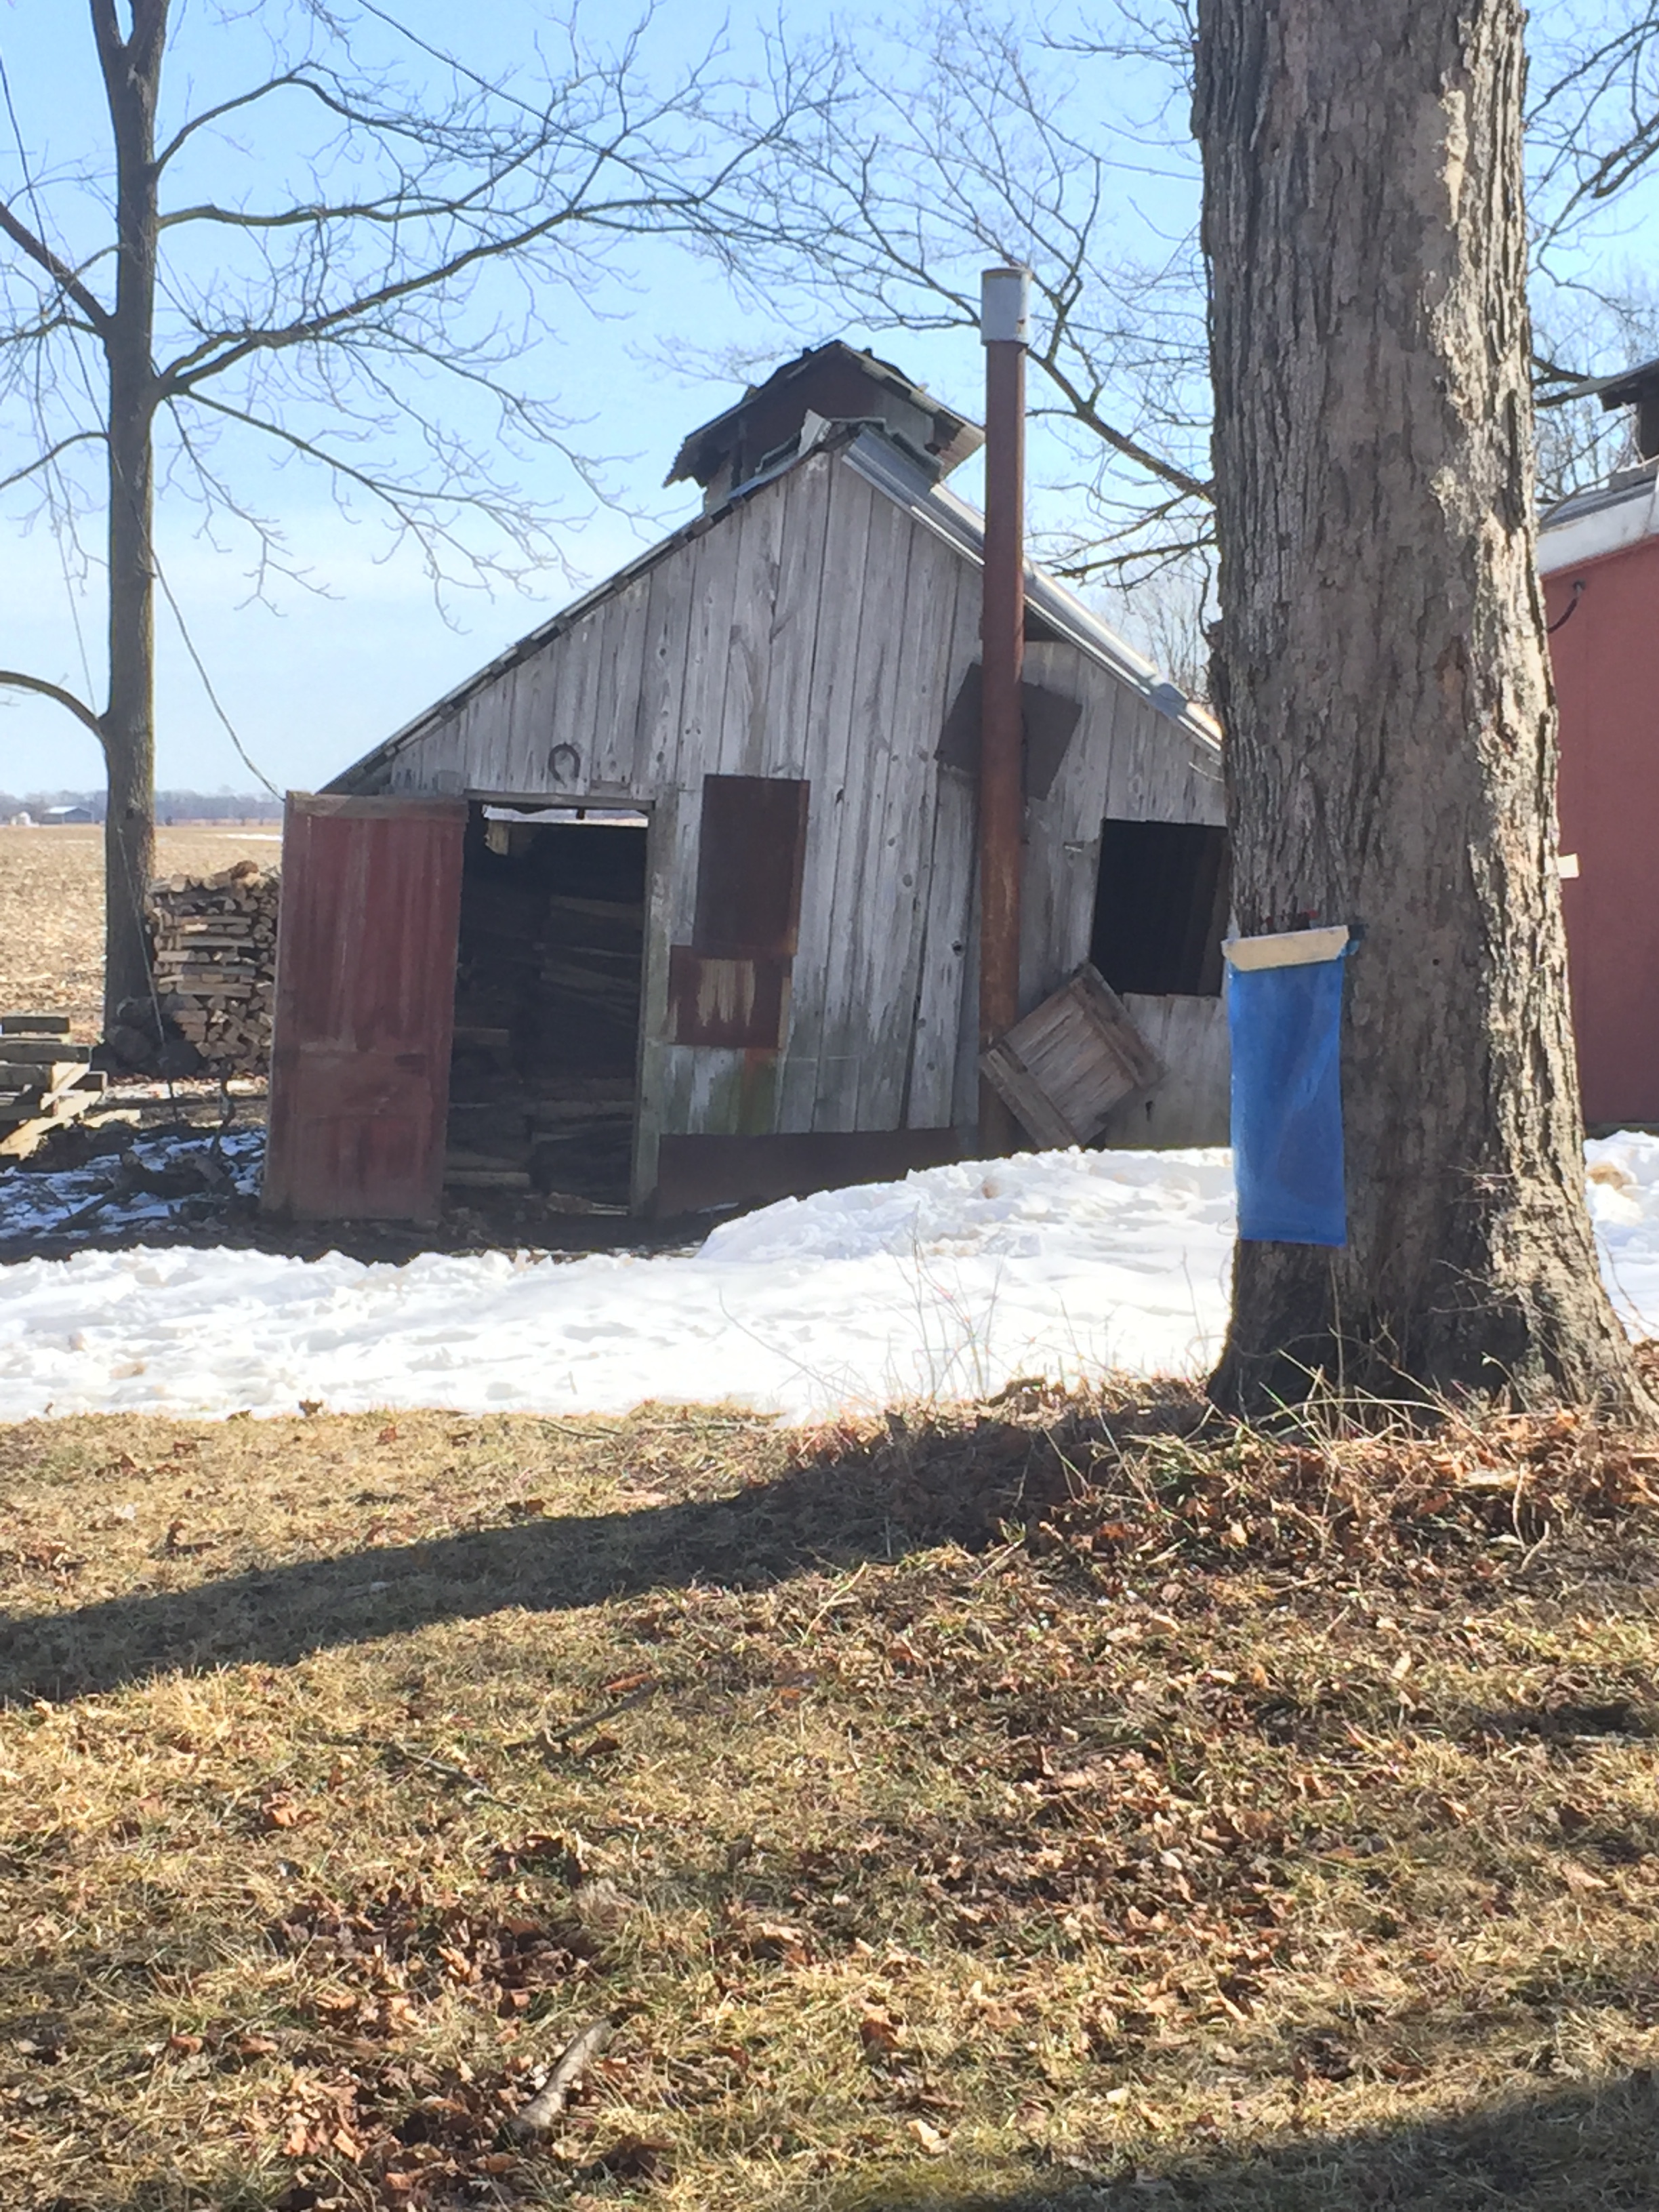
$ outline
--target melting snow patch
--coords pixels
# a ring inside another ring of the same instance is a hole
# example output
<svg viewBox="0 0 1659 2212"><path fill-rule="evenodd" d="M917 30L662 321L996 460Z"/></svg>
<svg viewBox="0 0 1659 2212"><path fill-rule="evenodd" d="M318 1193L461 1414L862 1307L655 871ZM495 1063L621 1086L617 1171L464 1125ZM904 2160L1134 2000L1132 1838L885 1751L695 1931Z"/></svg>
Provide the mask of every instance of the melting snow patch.
<svg viewBox="0 0 1659 2212"><path fill-rule="evenodd" d="M733 1401L798 1419L905 1397L957 1398L994 1389L1018 1374L1199 1373L1218 1351L1224 1322L1234 1215L1230 1164L1224 1151L1034 1154L914 1173L903 1181L787 1200L719 1227L694 1255L596 1255L573 1260L428 1254L399 1267L227 1249L98 1251L0 1268L0 1419L109 1409L289 1413L302 1397L342 1411L430 1406L465 1411L623 1412L648 1397L673 1402ZM1633 1332L1659 1328L1659 1139L1625 1135L1589 1147L1591 1200L1610 1289Z"/></svg>

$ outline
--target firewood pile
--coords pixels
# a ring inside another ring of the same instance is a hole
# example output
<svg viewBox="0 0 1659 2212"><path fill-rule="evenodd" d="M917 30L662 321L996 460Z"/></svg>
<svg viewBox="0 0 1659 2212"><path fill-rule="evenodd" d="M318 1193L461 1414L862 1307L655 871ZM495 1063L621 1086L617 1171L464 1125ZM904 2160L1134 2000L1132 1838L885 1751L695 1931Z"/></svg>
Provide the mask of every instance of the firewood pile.
<svg viewBox="0 0 1659 2212"><path fill-rule="evenodd" d="M276 871L263 872L252 860L242 860L204 879L177 875L151 883L146 914L155 957L155 1001L129 1000L104 1041L115 1057L129 1066L183 1074L205 1069L218 1076L265 1073L270 1054L280 877Z"/></svg>
<svg viewBox="0 0 1659 2212"><path fill-rule="evenodd" d="M277 872L262 872L252 860L242 860L203 880L176 876L152 884L149 900L158 994L174 1029L192 1044L210 1067L223 1073L264 1073L268 1064L270 1043L279 885Z"/></svg>

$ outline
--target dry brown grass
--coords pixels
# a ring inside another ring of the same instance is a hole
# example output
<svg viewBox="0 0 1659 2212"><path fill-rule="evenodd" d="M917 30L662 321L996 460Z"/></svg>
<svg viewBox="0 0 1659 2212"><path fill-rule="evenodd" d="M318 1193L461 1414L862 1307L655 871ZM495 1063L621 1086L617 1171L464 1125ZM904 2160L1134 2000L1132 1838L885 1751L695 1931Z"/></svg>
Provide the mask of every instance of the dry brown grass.
<svg viewBox="0 0 1659 2212"><path fill-rule="evenodd" d="M793 1435L735 1415L647 1410L625 1422L408 1417L185 1425L90 1419L0 1431L9 1625L0 1640L0 1872L9 1964L0 2026L0 2202L64 2211L640 2203L674 2212L1016 2204L1539 2211L1659 2203L1659 1881L1652 1455L1570 1419L1330 1446L1191 1435L1174 1404L1135 1422L1028 1394L968 1413ZM547 2148L525 2154L502 2124L577 2027L606 2014L612 2044Z"/></svg>
<svg viewBox="0 0 1659 2212"><path fill-rule="evenodd" d="M96 825L26 829L0 826L0 1010L68 1012L76 1036L92 1041L100 1034L103 925L102 831ZM266 824L259 836L234 828L161 828L156 835L159 872L211 872L246 856L266 866L275 866L280 846L270 841L280 825Z"/></svg>

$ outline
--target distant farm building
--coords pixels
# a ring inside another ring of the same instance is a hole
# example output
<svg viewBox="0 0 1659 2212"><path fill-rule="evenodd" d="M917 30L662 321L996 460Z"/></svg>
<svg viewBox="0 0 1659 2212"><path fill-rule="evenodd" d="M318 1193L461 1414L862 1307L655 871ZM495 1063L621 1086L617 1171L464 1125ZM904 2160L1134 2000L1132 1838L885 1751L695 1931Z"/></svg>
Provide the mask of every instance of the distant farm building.
<svg viewBox="0 0 1659 2212"><path fill-rule="evenodd" d="M1659 848L1659 362L1583 386L1609 407L1632 406L1638 459L1600 485L1567 499L1546 517L1539 549L1561 724L1560 838L1574 1019L1586 1122L1592 1127L1659 1124L1659 899L1655 896L1655 856Z"/></svg>
<svg viewBox="0 0 1659 2212"><path fill-rule="evenodd" d="M871 355L836 343L801 356L684 442L672 474L702 487L702 513L429 708L289 815L266 1205L301 1216L430 1216L444 1181L670 1214L866 1179L972 1154L978 1112L975 836L981 521L940 479L981 442L978 429ZM1031 569L1025 603L1026 834L1020 1005L1029 1013L1090 958L1124 1004L1162 1076L1122 1103L1103 1133L1106 1143L1173 1146L1226 1139L1228 1063L1219 988L1228 885L1218 740L1214 724L1052 578Z"/></svg>

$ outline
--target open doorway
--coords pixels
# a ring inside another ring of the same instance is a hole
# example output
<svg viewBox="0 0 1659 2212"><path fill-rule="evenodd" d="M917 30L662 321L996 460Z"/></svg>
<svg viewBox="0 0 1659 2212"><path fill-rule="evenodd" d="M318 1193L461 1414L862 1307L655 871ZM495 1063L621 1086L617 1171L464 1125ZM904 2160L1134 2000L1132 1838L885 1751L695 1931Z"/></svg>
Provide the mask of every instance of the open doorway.
<svg viewBox="0 0 1659 2212"><path fill-rule="evenodd" d="M568 807L540 811L476 803L471 807L464 854L446 1188L533 1194L558 1211L627 1211L637 1104L647 825L641 813Z"/></svg>

